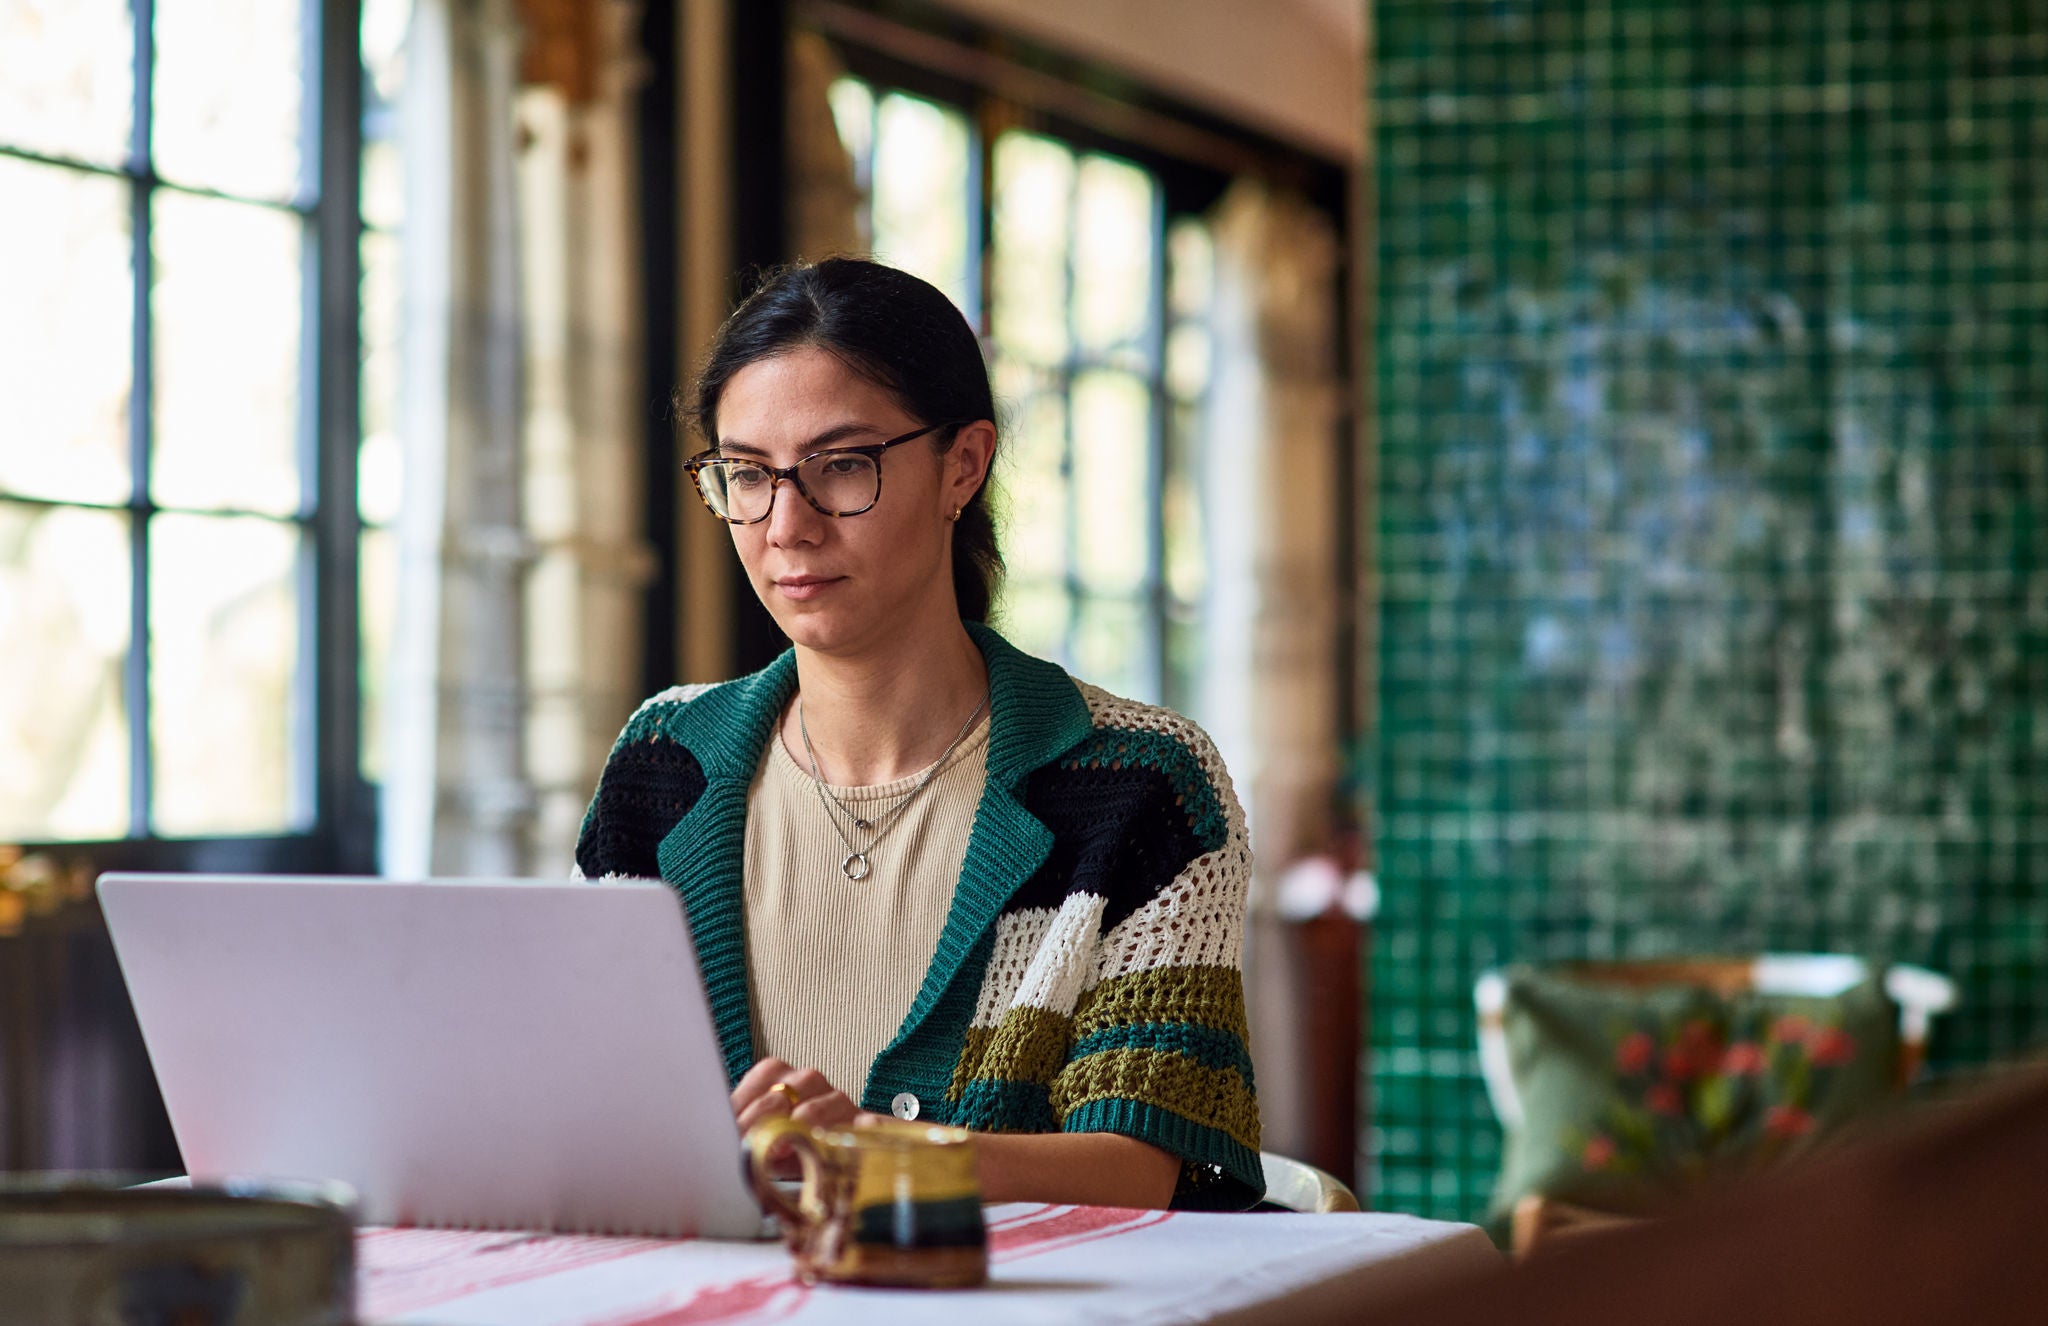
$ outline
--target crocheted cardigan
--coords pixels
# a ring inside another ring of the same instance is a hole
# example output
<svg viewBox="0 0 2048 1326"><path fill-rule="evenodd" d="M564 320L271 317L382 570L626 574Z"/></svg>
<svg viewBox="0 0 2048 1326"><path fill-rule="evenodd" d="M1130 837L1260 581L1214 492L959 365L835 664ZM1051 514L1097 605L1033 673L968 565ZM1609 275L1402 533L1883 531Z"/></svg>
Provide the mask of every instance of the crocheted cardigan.
<svg viewBox="0 0 2048 1326"><path fill-rule="evenodd" d="M934 957L902 1026L871 1067L862 1107L887 1114L899 1092L916 1095L920 1119L1000 1132L1109 1132L1136 1137L1182 1158L1176 1206L1241 1209L1261 1197L1260 1136L1240 970L1249 860L1243 815L1215 747L1196 725L1170 711L1117 698L1011 646L991 629L970 625L989 670L992 704L986 778L953 902ZM643 703L615 743L579 836L576 865L586 878L661 878L677 890L685 909L731 1080L754 1062L743 928L742 866L747 792L755 767L797 683L793 651L758 673L719 685L674 688Z"/></svg>

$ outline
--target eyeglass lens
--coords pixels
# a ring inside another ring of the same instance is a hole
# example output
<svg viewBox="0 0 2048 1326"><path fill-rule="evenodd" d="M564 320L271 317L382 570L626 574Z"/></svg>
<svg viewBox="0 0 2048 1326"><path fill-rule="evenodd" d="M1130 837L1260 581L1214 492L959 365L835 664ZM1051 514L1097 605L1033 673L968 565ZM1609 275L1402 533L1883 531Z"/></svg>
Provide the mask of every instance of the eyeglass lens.
<svg viewBox="0 0 2048 1326"><path fill-rule="evenodd" d="M873 458L860 454L827 452L804 459L797 468L797 480L813 506L828 515L855 514L873 505L879 493L879 468ZM765 467L748 461L720 460L699 469L699 483L714 512L733 520L755 521L769 513L777 485L772 473Z"/></svg>

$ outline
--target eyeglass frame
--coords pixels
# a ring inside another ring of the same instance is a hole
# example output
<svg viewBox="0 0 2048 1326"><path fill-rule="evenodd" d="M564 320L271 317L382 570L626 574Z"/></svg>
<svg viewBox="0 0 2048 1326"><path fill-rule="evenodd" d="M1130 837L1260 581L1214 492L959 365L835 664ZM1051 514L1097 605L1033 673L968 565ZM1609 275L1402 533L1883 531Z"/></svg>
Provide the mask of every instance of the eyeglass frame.
<svg viewBox="0 0 2048 1326"><path fill-rule="evenodd" d="M847 518L864 513L878 504L882 490L882 454L889 449L917 439L943 428L965 426L966 420L949 420L930 424L879 443L860 446L827 448L806 454L788 467L778 467L744 457L719 455L716 445L687 459L682 467L699 499L714 517L730 525L749 525L764 522L772 516L774 502L784 481L790 482L813 509L830 518ZM856 453L867 457L874 463L876 474L875 496L867 505L851 511L837 512L823 508L805 485L797 472L802 466L819 457ZM768 473L771 479L771 495L767 510L761 516L750 519L741 519L721 514L712 504L699 478L702 470L715 463L752 465Z"/></svg>

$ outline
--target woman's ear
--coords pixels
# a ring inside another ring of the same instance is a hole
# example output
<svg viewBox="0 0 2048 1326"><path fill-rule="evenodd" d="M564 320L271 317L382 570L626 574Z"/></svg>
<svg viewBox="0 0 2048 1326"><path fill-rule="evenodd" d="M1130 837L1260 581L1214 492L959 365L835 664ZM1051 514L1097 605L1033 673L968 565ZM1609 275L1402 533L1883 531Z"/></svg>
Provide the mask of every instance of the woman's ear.
<svg viewBox="0 0 2048 1326"><path fill-rule="evenodd" d="M996 431L991 421L981 420L962 426L944 457L942 496L948 513L967 505L988 479L996 443Z"/></svg>

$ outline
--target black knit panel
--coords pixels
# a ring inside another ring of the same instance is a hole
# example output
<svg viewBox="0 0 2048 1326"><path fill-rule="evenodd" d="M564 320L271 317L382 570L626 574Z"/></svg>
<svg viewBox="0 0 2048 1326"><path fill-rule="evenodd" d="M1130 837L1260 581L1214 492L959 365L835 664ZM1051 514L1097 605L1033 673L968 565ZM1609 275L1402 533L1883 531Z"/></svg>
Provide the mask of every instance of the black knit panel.
<svg viewBox="0 0 2048 1326"><path fill-rule="evenodd" d="M1138 765L1072 768L1057 764L1036 771L1026 782L1024 806L1053 832L1054 844L1044 864L1019 890L1004 910L1059 906L1070 893L1082 891L1103 895L1107 903L1101 927L1105 932L1158 895L1203 849L1189 814L1165 773Z"/></svg>
<svg viewBox="0 0 2048 1326"><path fill-rule="evenodd" d="M616 748L607 762L594 800L586 817L576 851L576 863L586 877L594 879L608 873L651 879L660 877L656 849L676 823L693 807L707 783L697 759L685 747L656 734Z"/></svg>

